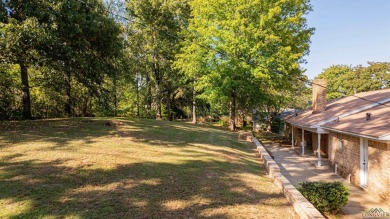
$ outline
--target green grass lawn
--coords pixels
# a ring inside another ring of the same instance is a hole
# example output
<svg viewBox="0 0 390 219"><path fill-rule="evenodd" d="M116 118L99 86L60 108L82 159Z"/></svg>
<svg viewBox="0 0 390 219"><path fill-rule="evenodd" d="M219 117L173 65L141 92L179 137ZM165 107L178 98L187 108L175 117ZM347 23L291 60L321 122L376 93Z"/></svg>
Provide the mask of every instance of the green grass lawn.
<svg viewBox="0 0 390 219"><path fill-rule="evenodd" d="M176 122L115 118L122 123L108 127L105 123L114 119L96 118L92 119L80 118L0 123L0 218L298 218L284 197L268 178L253 145L237 141L237 133L231 133L214 127L188 124Z"/></svg>

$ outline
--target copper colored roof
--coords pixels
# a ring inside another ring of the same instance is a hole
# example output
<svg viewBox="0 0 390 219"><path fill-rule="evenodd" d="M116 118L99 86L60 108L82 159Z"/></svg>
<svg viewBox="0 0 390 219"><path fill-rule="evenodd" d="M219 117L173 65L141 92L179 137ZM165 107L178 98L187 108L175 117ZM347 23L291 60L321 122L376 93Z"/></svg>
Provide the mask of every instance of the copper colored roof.
<svg viewBox="0 0 390 219"><path fill-rule="evenodd" d="M382 89L384 90L371 91L367 92L359 93L354 96L350 96L332 101L328 102L327 106L325 111L316 114L312 114L312 109L306 110L298 114L298 116L293 115L285 119L287 122L295 125L306 126L306 127L313 126L332 118L336 118L342 115L361 108L371 105L375 102L382 101L390 98L390 89ZM359 98L361 98L367 99L365 100Z"/></svg>
<svg viewBox="0 0 390 219"><path fill-rule="evenodd" d="M346 132L378 138L388 135L390 135L390 107L380 105L370 109L342 118L340 118L338 122L336 121L330 122L321 126L324 128L332 128L330 129ZM366 113L371 113L370 120L366 120Z"/></svg>

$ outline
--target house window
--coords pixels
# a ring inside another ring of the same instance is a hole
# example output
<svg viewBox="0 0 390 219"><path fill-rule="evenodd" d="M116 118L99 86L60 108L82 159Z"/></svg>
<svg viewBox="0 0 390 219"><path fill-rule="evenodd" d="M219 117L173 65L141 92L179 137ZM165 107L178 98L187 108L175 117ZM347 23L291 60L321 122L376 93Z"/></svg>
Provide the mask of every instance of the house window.
<svg viewBox="0 0 390 219"><path fill-rule="evenodd" d="M338 141L338 148L341 149L343 147L343 143L342 134L338 133L337 135Z"/></svg>

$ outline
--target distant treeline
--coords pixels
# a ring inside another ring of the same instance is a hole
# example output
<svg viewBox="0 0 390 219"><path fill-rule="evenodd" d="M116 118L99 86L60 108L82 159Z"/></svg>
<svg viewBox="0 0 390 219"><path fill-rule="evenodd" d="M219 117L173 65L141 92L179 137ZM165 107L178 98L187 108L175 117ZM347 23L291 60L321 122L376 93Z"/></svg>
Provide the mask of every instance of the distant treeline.
<svg viewBox="0 0 390 219"><path fill-rule="evenodd" d="M324 69L322 73L315 78L322 79L327 79L327 98L332 99L352 95L356 93L390 88L390 62L368 62L368 66L357 65L359 66L338 65L334 65Z"/></svg>
<svg viewBox="0 0 390 219"><path fill-rule="evenodd" d="M286 1L280 0L233 0L216 0L212 1L194 0L54 0L48 1L26 0L0 0L0 120L61 117L70 116L110 116L114 115L148 117L159 119L187 118L192 117L196 122L196 115L229 115L229 127L234 130L236 114L248 114L255 108L270 115L283 108L299 106L306 91L306 79L300 66L309 50L310 37L315 30L307 25L306 16L312 9L309 0Z"/></svg>

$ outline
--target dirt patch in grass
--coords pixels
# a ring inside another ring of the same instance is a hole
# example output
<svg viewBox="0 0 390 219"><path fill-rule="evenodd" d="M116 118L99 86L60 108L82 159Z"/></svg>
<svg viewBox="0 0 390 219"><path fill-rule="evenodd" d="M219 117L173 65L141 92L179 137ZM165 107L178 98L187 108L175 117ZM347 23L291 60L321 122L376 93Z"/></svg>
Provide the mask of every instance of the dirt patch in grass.
<svg viewBox="0 0 390 219"><path fill-rule="evenodd" d="M0 218L191 218L298 218L285 198L267 177L256 152L251 144L237 142L237 134L207 126L203 126L174 122L134 119L108 118L78 118L4 123L0 123ZM107 126L107 122L119 124Z"/></svg>

